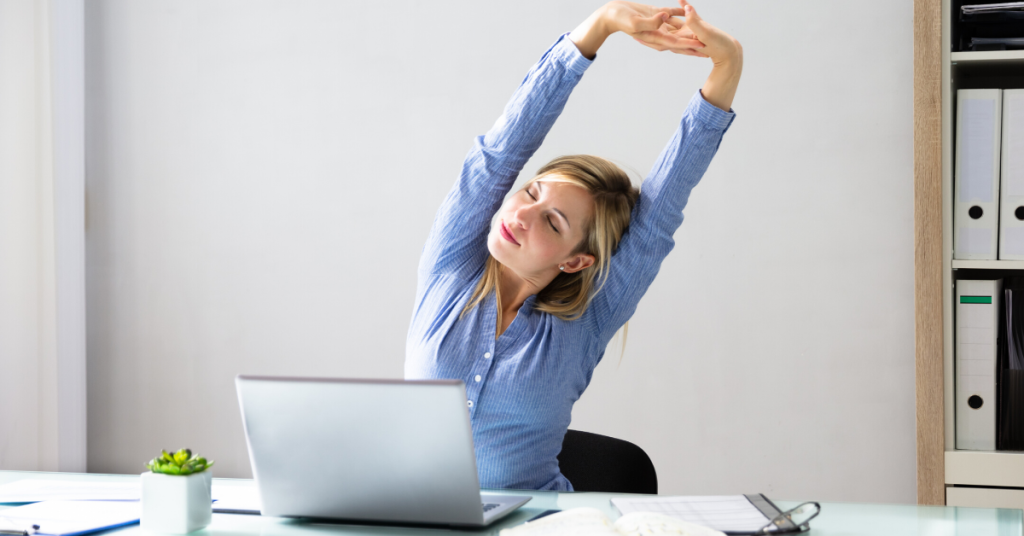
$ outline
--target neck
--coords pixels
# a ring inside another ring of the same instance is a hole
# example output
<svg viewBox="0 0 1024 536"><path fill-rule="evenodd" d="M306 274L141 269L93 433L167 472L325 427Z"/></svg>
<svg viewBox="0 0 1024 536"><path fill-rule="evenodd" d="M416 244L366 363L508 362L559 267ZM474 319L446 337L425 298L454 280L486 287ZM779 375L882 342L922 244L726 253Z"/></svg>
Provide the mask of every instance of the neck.
<svg viewBox="0 0 1024 536"><path fill-rule="evenodd" d="M501 300L503 315L515 315L527 298L538 293L553 279L543 280L528 277L524 278L504 266L500 273L498 284Z"/></svg>

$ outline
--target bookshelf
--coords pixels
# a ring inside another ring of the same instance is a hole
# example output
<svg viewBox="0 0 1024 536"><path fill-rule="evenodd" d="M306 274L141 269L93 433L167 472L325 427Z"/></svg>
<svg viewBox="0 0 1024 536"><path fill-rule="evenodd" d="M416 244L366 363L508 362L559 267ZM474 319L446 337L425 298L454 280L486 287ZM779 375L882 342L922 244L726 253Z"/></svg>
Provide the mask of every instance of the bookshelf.
<svg viewBox="0 0 1024 536"><path fill-rule="evenodd" d="M992 260L952 260L952 270L967 269L998 270L1024 270L1024 261Z"/></svg>
<svg viewBox="0 0 1024 536"><path fill-rule="evenodd" d="M956 91L962 88L1024 88L1024 51L952 52L954 11L959 9L959 0L915 0L915 291L918 440L918 503L923 504L945 504L957 506L1024 508L1024 452L955 450L954 357L954 282L960 278L1003 277L1017 272L1024 276L1024 261L976 260L953 260L953 171Z"/></svg>
<svg viewBox="0 0 1024 536"><path fill-rule="evenodd" d="M962 52L950 52L950 61L955 64L965 63L1003 65L1024 65L1024 50L1011 50L1007 51Z"/></svg>

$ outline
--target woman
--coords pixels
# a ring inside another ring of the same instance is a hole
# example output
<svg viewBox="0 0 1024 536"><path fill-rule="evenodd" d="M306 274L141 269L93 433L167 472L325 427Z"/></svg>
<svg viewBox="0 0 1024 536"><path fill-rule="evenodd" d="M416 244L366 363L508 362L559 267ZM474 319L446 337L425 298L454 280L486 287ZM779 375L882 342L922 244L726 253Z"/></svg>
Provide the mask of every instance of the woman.
<svg viewBox="0 0 1024 536"><path fill-rule="evenodd" d="M672 235L682 222L682 211L689 194L706 169L734 115L729 111L742 69L742 49L736 40L702 20L691 6L680 0L681 8L658 8L617 1L603 6L569 34L562 36L531 70L489 133L476 139L457 182L439 210L420 260L416 303L408 336L405 377L460 379L465 382L481 487L572 491L572 484L560 473L557 459L574 403L584 391L612 336L632 315L673 244ZM621 170L600 157L565 156L548 164L524 188L501 203L523 166L537 149L604 40L615 31L623 31L650 48L712 59L714 67L702 90L693 97L676 132L638 193Z"/></svg>

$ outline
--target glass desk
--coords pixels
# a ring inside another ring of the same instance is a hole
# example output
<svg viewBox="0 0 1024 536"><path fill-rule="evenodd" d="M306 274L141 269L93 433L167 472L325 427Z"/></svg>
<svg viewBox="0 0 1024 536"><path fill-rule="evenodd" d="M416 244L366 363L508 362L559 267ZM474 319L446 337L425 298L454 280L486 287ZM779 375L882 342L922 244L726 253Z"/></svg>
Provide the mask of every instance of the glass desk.
<svg viewBox="0 0 1024 536"><path fill-rule="evenodd" d="M846 536L869 535L902 536L1024 536L1024 510L929 506L822 502L821 514L811 522L812 530L806 534L816 536ZM324 536L347 535L411 535L451 533L464 534L496 534L501 529L517 525L548 509L566 510L582 506L598 508L614 520L619 515L608 499L618 494L579 492L571 493L501 490L503 494L528 495L534 498L525 506L488 528L481 530L458 530L343 524L310 523L290 519L215 513L210 526L190 534L197 536ZM126 481L139 479L138 475L113 475L8 471L0 471L0 484L28 478L93 481ZM136 524L106 531L103 535L132 536L153 535ZM214 486L252 487L253 480L225 479L214 478ZM775 504L784 509L796 506L800 501L779 501ZM3 509L13 505L0 504L0 516Z"/></svg>

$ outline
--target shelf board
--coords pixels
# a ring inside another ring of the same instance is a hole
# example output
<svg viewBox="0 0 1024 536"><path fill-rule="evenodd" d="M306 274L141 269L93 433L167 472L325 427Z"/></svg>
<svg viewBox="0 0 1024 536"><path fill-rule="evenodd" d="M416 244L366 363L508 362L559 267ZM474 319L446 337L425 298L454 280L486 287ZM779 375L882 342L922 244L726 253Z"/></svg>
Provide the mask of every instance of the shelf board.
<svg viewBox="0 0 1024 536"><path fill-rule="evenodd" d="M994 451L971 451L956 450L945 452L945 483L956 485L975 485L1024 488L1024 452Z"/></svg>
<svg viewBox="0 0 1024 536"><path fill-rule="evenodd" d="M1024 65L1024 50L1008 50L1006 51L986 51L952 52L950 56L952 64L963 63L971 63L975 64L982 63L1003 64L1020 64Z"/></svg>
<svg viewBox="0 0 1024 536"><path fill-rule="evenodd" d="M1024 261L1016 260L952 260L952 269L980 269L1003 270L1024 270Z"/></svg>

